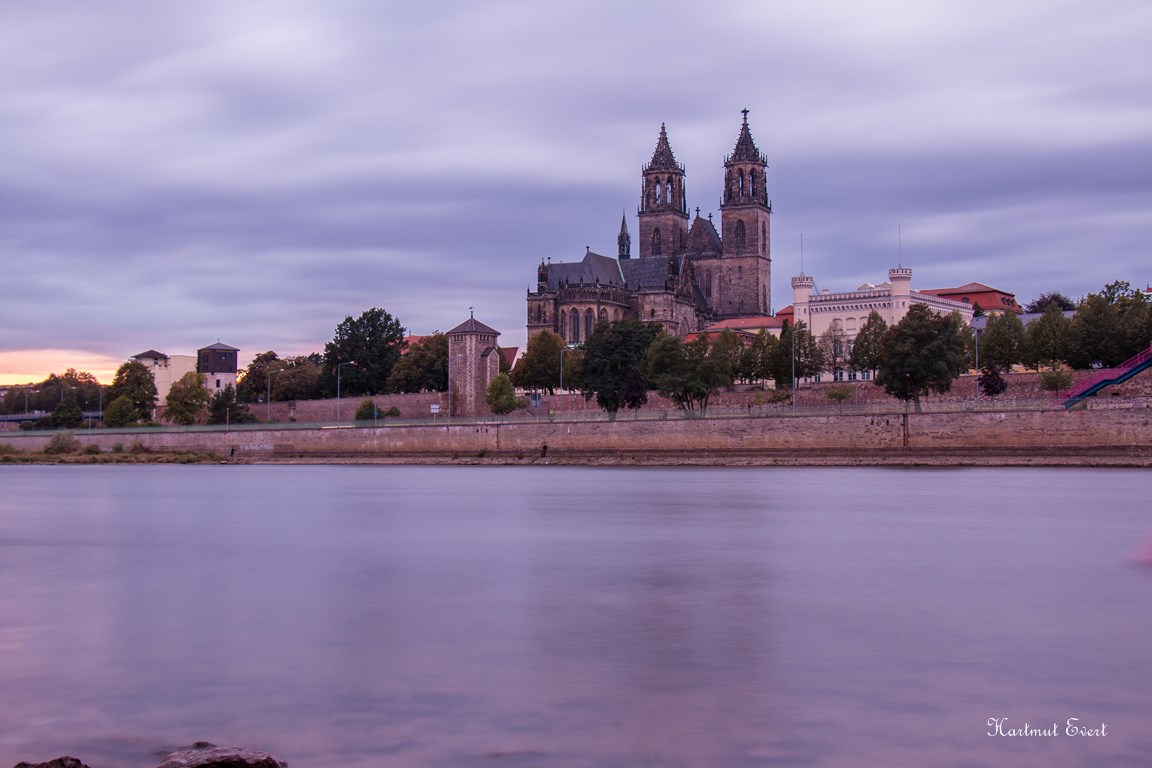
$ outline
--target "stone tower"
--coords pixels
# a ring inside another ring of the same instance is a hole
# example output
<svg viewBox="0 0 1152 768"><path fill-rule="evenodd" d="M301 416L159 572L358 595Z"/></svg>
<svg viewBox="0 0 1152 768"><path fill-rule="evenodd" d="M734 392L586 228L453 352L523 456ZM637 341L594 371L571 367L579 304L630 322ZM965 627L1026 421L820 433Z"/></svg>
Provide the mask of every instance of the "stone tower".
<svg viewBox="0 0 1152 768"><path fill-rule="evenodd" d="M488 387L492 380L499 372L499 355L496 340L499 332L477 321L471 315L468 320L447 332L449 347L449 402L450 416L477 416L489 413L485 399Z"/></svg>
<svg viewBox="0 0 1152 768"><path fill-rule="evenodd" d="M743 121L734 150L724 161L725 173L723 199L721 205L721 233L723 245L721 301L714 309L718 316L770 314L770 219L771 211L766 188L766 159L756 146L748 125L748 110L743 110Z"/></svg>
<svg viewBox="0 0 1152 768"><path fill-rule="evenodd" d="M643 169L642 199L638 213L639 221L639 253L641 258L671 256L683 252L687 237L689 220L686 203L684 168L676 160L669 144L664 124L662 124L657 144L652 159Z"/></svg>
<svg viewBox="0 0 1152 768"><path fill-rule="evenodd" d="M627 226L626 215L622 213L622 218L620 231L618 235L618 259L630 259L631 238Z"/></svg>

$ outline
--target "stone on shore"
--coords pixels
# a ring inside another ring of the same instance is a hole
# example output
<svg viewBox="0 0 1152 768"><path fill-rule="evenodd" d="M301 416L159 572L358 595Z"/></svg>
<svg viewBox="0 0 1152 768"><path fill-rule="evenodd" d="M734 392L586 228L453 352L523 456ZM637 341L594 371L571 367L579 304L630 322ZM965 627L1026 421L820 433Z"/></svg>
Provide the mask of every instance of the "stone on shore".
<svg viewBox="0 0 1152 768"><path fill-rule="evenodd" d="M34 764L26 762L20 762L13 768L87 768L89 767L80 761L80 760L70 756L63 756L47 762Z"/></svg>
<svg viewBox="0 0 1152 768"><path fill-rule="evenodd" d="M286 768L286 763L265 752L238 747L220 747L204 742L197 742L192 748L172 753L167 756L158 768Z"/></svg>

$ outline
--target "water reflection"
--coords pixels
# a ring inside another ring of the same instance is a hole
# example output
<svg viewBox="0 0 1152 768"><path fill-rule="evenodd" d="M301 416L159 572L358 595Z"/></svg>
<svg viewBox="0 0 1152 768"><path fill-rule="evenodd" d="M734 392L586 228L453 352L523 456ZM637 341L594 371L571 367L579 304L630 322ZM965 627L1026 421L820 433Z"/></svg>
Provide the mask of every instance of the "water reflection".
<svg viewBox="0 0 1152 768"><path fill-rule="evenodd" d="M649 470L315 467L30 467L4 469L0 516L0 761L39 760L71 752L95 767L156 765L153 751L199 739L263 747L300 766L771 766L1139 765L1152 748L1142 716L1152 708L1152 680L1143 646L1152 634L1152 572L1124 562L1152 530L1146 511L1152 479L1146 472L1099 470ZM1108 721L1108 738L993 739L984 723L995 715L1016 722Z"/></svg>

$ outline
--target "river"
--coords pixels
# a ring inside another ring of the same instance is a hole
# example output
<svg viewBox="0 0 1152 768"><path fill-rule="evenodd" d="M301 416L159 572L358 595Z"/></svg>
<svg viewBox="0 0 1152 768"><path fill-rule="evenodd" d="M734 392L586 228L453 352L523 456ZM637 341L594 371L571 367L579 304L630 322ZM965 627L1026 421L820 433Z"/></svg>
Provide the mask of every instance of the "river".
<svg viewBox="0 0 1152 768"><path fill-rule="evenodd" d="M1152 568L1133 559L1152 544L1152 473L1145 470L794 468L698 469L285 466L34 466L0 468L0 767L72 753L94 768L144 768L159 763L158 752L198 740L266 749L296 768L537 768L695 768L891 766L1146 766L1152 751Z"/></svg>

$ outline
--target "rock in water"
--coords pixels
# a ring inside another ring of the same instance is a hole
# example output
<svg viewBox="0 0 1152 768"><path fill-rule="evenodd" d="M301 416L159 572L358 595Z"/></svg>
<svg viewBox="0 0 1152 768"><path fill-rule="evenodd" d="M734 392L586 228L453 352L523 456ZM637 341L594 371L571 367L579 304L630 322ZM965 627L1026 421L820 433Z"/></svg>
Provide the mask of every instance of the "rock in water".
<svg viewBox="0 0 1152 768"><path fill-rule="evenodd" d="M208 745L201 747L172 753L167 756L158 768L286 768L286 763L265 752L237 747L220 747Z"/></svg>
<svg viewBox="0 0 1152 768"><path fill-rule="evenodd" d="M63 756L47 762L34 764L26 762L19 763L13 768L89 768L86 765L76 758L69 756Z"/></svg>

